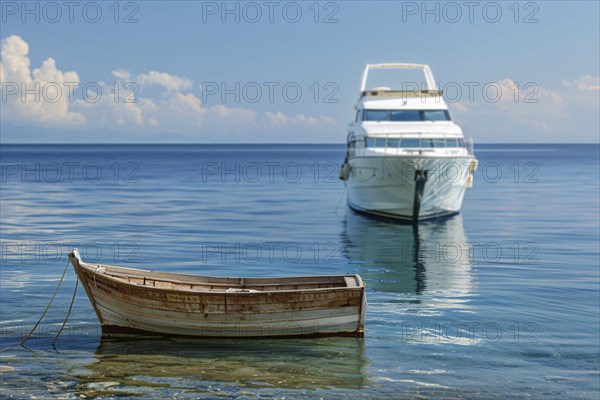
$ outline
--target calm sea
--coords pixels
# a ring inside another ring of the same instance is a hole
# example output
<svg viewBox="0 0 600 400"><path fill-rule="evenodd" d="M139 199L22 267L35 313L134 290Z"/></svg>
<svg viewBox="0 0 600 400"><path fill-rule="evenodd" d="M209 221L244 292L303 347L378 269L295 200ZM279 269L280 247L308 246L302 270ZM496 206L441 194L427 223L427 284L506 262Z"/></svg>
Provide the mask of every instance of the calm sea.
<svg viewBox="0 0 600 400"><path fill-rule="evenodd" d="M223 340L155 339L117 340L101 337L96 317L84 292L79 289L67 327L54 347L50 345L67 312L76 280L70 267L54 303L36 333L26 344L0 353L0 364L15 369L1 375L2 398L57 398L145 396L149 398L368 398L598 398L600 358L599 149L597 145L478 145L475 151L480 163L472 190L467 192L461 215L442 221L422 224L419 228L366 218L347 209L343 184L337 180L337 170L344 155L344 147L331 145L130 145L2 145L1 149L1 301L0 330L1 348L17 343L32 327L42 313L58 283L70 249L78 246L85 260L139 268L208 275L275 276L360 273L369 287L365 339Z"/></svg>

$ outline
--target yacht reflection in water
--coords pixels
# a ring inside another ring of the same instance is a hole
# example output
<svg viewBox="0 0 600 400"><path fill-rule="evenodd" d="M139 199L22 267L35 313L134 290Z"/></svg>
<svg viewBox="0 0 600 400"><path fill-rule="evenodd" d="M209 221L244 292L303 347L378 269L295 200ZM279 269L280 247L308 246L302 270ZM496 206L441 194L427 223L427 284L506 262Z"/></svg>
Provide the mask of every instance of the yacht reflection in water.
<svg viewBox="0 0 600 400"><path fill-rule="evenodd" d="M371 290L378 292L402 294L409 302L429 305L436 308L469 308L468 301L473 292L475 284L472 268L472 250L464 231L462 217L458 215L444 220L421 223L417 225L403 225L364 216L347 209L342 236L342 253L361 275ZM369 307L374 306L373 302L369 302Z"/></svg>
<svg viewBox="0 0 600 400"><path fill-rule="evenodd" d="M275 393L281 389L304 389L308 390L341 388L360 389L368 384L366 369L368 364L364 349L364 340L351 338L291 339L217 339L147 338L130 335L126 337L102 337L94 361L84 366L85 370L78 376L80 393L89 397L128 393L132 395L157 394L163 387L167 396L174 388L179 392L202 392L213 395L234 392L243 388L264 388ZM209 386L218 381L219 393Z"/></svg>

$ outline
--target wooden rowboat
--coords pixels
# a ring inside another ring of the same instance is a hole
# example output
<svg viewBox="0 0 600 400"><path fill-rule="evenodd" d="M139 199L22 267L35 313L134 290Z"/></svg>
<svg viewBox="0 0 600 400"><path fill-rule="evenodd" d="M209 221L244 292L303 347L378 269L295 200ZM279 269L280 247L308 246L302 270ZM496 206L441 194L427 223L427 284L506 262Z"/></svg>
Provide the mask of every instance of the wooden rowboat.
<svg viewBox="0 0 600 400"><path fill-rule="evenodd" d="M211 337L276 337L311 336L363 336L366 307L365 285L359 275L321 276L274 278L249 278L209 277L159 272L97 264L90 264L83 262L77 248L68 255L78 277L84 287L101 324L103 333L132 333Z"/></svg>

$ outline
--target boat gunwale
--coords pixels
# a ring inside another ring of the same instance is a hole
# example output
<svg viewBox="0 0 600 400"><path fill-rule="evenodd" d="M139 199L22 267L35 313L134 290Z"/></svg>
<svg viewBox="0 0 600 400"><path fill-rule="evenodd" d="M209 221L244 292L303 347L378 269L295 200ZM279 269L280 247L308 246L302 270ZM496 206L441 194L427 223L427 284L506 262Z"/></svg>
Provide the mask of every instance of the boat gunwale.
<svg viewBox="0 0 600 400"><path fill-rule="evenodd" d="M162 272L98 264L91 264L80 261L77 257L73 257L76 261L79 267L93 275L100 276L119 285L132 288L163 292L224 296L232 295L237 296L254 296L276 294L320 293L346 291L361 291L365 290L366 286L359 274L342 275L330 275L316 276L294 277L285 277L292 278L338 277L343 278L347 277L352 278L357 282L357 286L349 287L349 286L302 289L273 290L239 291L235 291L227 292L226 290L220 291L185 288L163 288L131 283L103 272L97 272L98 269L107 267L144 272ZM197 278L202 278L202 276L172 273L175 275L187 276ZM164 282L191 284L195 282L178 282L171 280L164 280ZM246 279L235 277L217 277L225 279ZM263 278L269 280L276 280L281 278ZM201 286L204 283L196 283ZM237 286L232 283L232 287ZM205 283L207 286L211 283ZM297 283L302 285L302 282Z"/></svg>

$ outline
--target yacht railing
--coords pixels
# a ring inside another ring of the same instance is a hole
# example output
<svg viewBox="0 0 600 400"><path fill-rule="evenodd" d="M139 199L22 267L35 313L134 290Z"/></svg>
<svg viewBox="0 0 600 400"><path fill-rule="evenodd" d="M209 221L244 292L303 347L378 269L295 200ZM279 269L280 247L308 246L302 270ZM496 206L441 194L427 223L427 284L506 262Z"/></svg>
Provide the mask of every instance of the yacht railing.
<svg viewBox="0 0 600 400"><path fill-rule="evenodd" d="M443 91L439 90L422 90L418 91L410 90L377 90L367 90L360 93L360 98L367 97L390 98L400 98L404 99L414 97L419 97L423 99L430 97L443 97Z"/></svg>
<svg viewBox="0 0 600 400"><path fill-rule="evenodd" d="M469 138L466 141L468 155L474 156L474 143L473 138Z"/></svg>
<svg viewBox="0 0 600 400"><path fill-rule="evenodd" d="M362 78L360 90L361 93L365 92L366 88L367 81L370 70L375 69L414 69L421 70L424 75L428 90L433 91L437 91L435 80L431 71L428 65L422 64L398 63L389 63L385 64L370 64L366 65Z"/></svg>

